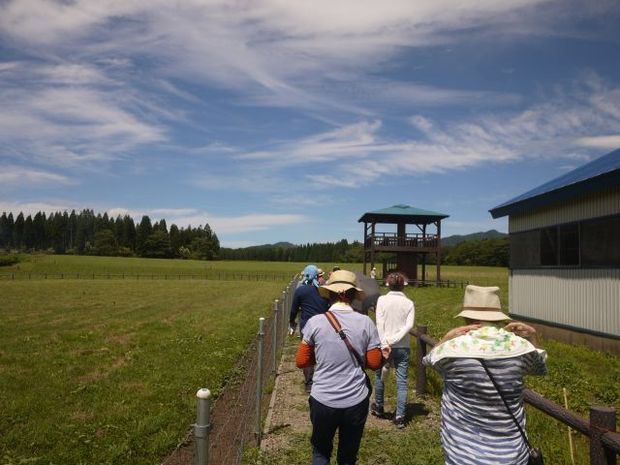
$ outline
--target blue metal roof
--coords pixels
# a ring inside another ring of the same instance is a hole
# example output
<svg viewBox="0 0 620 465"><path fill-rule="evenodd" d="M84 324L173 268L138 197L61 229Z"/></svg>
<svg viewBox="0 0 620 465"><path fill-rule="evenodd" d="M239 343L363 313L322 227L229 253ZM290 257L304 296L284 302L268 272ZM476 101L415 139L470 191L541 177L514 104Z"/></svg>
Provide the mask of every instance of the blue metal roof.
<svg viewBox="0 0 620 465"><path fill-rule="evenodd" d="M597 192L610 187L620 185L620 148L578 168L512 199L489 210L493 218L529 211L543 207L553 203L589 193Z"/></svg>

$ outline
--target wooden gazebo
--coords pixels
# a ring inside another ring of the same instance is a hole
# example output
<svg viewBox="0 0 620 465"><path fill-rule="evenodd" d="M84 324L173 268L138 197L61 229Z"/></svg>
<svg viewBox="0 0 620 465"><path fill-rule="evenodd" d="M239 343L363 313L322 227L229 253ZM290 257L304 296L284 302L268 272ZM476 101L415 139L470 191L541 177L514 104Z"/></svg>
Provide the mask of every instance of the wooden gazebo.
<svg viewBox="0 0 620 465"><path fill-rule="evenodd" d="M422 263L422 272L421 281L426 281L426 262L428 254L434 254L436 258L436 281L440 282L441 248L441 220L450 216L440 213L416 208L406 205L395 205L388 208L366 213L357 221L364 223L364 256L363 273L367 273L367 263L372 268L380 257L383 265L383 277L391 271L398 270L406 274L411 281L418 281L418 264ZM389 224L396 225L396 232L378 232L376 224ZM414 225L418 230L414 232L407 232L407 225ZM397 256L395 261L389 261L384 257L388 254Z"/></svg>

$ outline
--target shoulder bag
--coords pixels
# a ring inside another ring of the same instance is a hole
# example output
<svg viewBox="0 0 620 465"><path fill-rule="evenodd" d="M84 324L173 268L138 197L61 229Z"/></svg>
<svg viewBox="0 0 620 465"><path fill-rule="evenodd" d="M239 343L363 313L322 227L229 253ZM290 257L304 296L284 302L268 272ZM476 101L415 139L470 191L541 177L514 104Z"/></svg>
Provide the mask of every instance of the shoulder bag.
<svg viewBox="0 0 620 465"><path fill-rule="evenodd" d="M529 454L528 465L544 465L544 459L540 448L536 448L531 445L526 435L505 399L498 385L489 370L484 360L479 360L503 402L507 410L518 429L527 447Z"/></svg>
<svg viewBox="0 0 620 465"><path fill-rule="evenodd" d="M344 342L350 352L357 361L363 373L364 373L366 385L368 389L368 397L370 397L372 390L372 384L364 368L365 366L365 361L352 345L349 339L343 330L338 320L335 316L331 311L324 312L324 314L336 332Z"/></svg>

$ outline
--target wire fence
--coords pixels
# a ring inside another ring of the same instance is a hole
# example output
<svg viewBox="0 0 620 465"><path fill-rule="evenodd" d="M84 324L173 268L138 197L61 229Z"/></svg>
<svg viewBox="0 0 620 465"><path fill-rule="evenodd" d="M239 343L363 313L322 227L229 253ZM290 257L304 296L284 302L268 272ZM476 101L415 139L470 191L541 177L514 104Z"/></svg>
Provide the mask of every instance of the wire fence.
<svg viewBox="0 0 620 465"><path fill-rule="evenodd" d="M273 304L273 312L269 317L260 319L256 338L241 357L234 371L241 374L227 384L214 403L210 406L209 425L199 426L206 429L208 437L207 444L208 450L199 454L197 448L198 443L190 430L183 442L163 461L161 465L189 465L198 464L237 465L241 463L244 450L251 445L260 446L263 420L267 412L268 402L264 402L270 393L268 387L276 372L285 340L288 327L291 301L297 279L293 278ZM200 461L196 461L197 455L201 457ZM203 454L208 457L205 462Z"/></svg>
<svg viewBox="0 0 620 465"><path fill-rule="evenodd" d="M266 272L250 272L218 271L214 270L201 273L184 274L180 273L100 273L90 272L52 273L38 273L22 272L0 273L0 281L48 280L132 280L136 281L155 280L201 280L266 281L281 281L286 282L290 277L290 273Z"/></svg>

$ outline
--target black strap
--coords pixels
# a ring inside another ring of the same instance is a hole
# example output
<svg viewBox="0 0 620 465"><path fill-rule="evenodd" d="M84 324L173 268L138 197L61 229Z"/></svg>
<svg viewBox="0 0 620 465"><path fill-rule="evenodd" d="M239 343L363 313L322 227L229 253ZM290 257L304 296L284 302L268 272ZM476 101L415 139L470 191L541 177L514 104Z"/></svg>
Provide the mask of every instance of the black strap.
<svg viewBox="0 0 620 465"><path fill-rule="evenodd" d="M479 359L479 360L491 381L497 391L505 406L512 419L517 427L521 435L527 446L529 451L531 451L532 447L528 440L526 435L518 421L514 415L503 395L498 385L492 375L483 359Z"/></svg>
<svg viewBox="0 0 620 465"><path fill-rule="evenodd" d="M365 363L359 354L352 345L349 339L346 335L341 326L338 320L332 312L328 311L324 314L336 332L344 342L351 353L358 362L362 370L364 370Z"/></svg>

